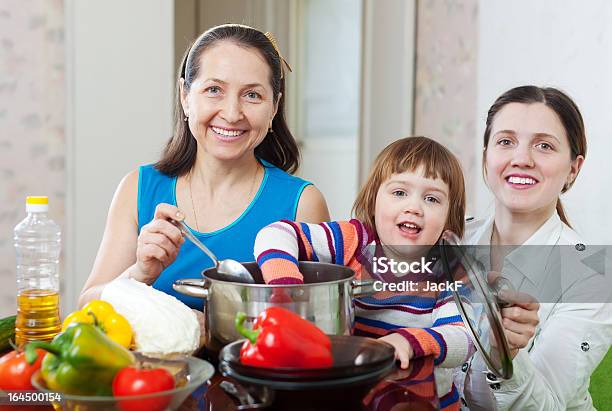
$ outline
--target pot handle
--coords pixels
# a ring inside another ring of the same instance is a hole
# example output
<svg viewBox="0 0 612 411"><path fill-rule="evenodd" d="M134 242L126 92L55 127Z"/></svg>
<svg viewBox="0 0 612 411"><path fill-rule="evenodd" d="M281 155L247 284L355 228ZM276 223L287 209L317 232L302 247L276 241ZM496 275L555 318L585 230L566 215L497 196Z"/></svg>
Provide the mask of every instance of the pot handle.
<svg viewBox="0 0 612 411"><path fill-rule="evenodd" d="M356 280L351 280L351 284L353 292L353 298L357 298L369 296L373 295L377 292L374 287L375 280L364 280L360 281Z"/></svg>
<svg viewBox="0 0 612 411"><path fill-rule="evenodd" d="M182 294L189 296L200 298L208 298L208 290L209 289L205 288L206 281L202 279L179 279L174 282L172 287L176 291Z"/></svg>

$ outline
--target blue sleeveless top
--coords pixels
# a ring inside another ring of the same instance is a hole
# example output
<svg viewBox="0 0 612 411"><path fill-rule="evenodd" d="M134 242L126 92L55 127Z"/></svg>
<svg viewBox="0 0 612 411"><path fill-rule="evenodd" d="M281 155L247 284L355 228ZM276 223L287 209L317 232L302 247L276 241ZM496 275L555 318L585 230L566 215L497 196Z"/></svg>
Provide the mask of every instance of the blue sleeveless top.
<svg viewBox="0 0 612 411"><path fill-rule="evenodd" d="M295 220L299 200L303 189L311 183L289 174L265 161L260 160L264 167L264 178L253 200L241 215L231 224L213 232L201 233L191 228L192 233L212 250L219 259L229 258L243 262L254 261L253 251L255 238L259 230L269 224L282 219ZM212 260L187 239L181 247L175 261L164 270L153 284L153 287L174 296L192 308L203 310L203 299L183 295L173 290L172 285L175 280L185 278L201 278L201 272L213 265ZM156 206L160 203L168 203L176 206L176 188L177 178L163 174L150 165L144 165L139 168L138 199L138 232L153 219Z"/></svg>

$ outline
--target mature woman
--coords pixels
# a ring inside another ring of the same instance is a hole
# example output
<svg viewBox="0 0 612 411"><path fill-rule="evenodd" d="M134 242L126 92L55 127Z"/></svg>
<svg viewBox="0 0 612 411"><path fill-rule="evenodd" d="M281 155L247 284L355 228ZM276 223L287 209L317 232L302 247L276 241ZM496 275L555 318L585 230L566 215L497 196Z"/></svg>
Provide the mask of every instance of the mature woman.
<svg viewBox="0 0 612 411"><path fill-rule="evenodd" d="M127 175L120 183L111 205L104 235L93 269L80 296L80 305L99 296L104 285L119 276L132 278L174 295L193 308L201 308L202 300L175 294L171 284L178 278L198 277L202 269L212 266L211 260L189 242L185 243L180 232L170 221L184 219L194 234L214 251L219 258L230 258L242 261L252 261L254 239L259 229L274 221L285 219L319 222L330 219L323 196L312 184L289 174L298 168L299 155L296 143L286 124L284 111L285 63L272 36L247 26L229 24L212 28L201 35L185 53L177 82L174 135L167 144L161 158L156 164L143 166Z"/></svg>
<svg viewBox="0 0 612 411"><path fill-rule="evenodd" d="M504 325L512 351L514 374L509 380L498 381L493 374L487 373L477 355L462 368L465 400L471 410L515 409L564 410L594 409L588 390L590 375L606 353L612 340L612 314L602 295L597 295L597 276L580 261L589 254L589 249L570 226L559 197L572 186L582 166L586 153L586 136L582 117L577 106L567 95L557 89L526 86L512 89L500 96L489 109L484 137L484 153L483 164L486 182L495 197L495 209L490 218L466 225L465 244L491 244L490 268L510 277L514 287L535 297L541 304L525 303L504 310ZM591 296L574 292L581 287Z"/></svg>

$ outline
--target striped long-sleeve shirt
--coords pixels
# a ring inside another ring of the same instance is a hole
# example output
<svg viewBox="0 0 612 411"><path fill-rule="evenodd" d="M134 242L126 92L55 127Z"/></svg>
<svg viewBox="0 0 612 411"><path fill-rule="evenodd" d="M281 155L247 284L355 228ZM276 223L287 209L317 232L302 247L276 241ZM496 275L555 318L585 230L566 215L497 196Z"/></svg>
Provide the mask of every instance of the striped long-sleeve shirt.
<svg viewBox="0 0 612 411"><path fill-rule="evenodd" d="M433 356L436 367L436 381L442 409L459 409L459 396L452 382L452 368L459 366L467 360L474 350L471 339L463 323L450 291L425 291L424 282L439 282L437 278L429 278L427 274L408 274L404 277L382 278L372 271L367 254L375 238L358 219L348 221L329 222L317 224L300 223L283 220L264 227L257 236L254 248L255 257L261 269L265 282L271 284L288 284L303 283L303 278L298 268L297 261L318 261L348 266L356 272L357 278L368 278L380 279L385 282L398 281L409 281L417 286L418 292L397 293L382 291L368 297L363 297L355 300L356 313L354 334L377 338L392 333L398 333L407 339L412 346L415 357Z"/></svg>

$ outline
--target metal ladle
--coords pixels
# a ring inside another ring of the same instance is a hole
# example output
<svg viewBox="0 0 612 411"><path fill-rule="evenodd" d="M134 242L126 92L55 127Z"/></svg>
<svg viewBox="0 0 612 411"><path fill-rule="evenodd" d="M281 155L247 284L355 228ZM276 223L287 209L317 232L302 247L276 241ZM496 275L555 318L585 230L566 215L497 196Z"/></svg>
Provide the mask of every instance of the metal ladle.
<svg viewBox="0 0 612 411"><path fill-rule="evenodd" d="M217 273L226 276L228 281L247 283L256 283L248 270L239 262L231 259L220 260L194 235L184 221L178 221L174 220L173 222L188 239L206 254L209 256L215 265Z"/></svg>

